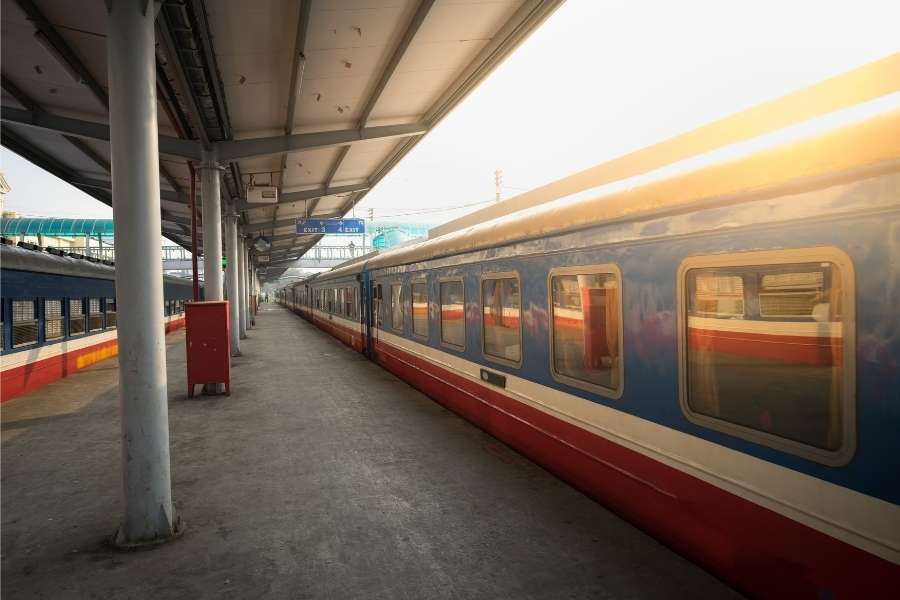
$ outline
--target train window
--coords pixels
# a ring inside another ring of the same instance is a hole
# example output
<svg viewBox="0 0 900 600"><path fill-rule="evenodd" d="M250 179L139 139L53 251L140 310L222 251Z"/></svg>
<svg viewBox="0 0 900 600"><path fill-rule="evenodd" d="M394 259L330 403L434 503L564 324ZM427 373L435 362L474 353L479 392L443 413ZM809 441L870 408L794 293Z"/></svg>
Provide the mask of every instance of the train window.
<svg viewBox="0 0 900 600"><path fill-rule="evenodd" d="M427 338L429 325L427 286L426 281L412 283L411 288L411 311L413 323L413 333L415 335Z"/></svg>
<svg viewBox="0 0 900 600"><path fill-rule="evenodd" d="M38 323L36 311L36 302L32 299L25 300L12 300L12 347L14 348L37 343L38 339Z"/></svg>
<svg viewBox="0 0 900 600"><path fill-rule="evenodd" d="M688 259L682 267L679 282L682 287L680 323L682 405L689 420L828 464L844 464L852 454L855 445L854 388L854 308L852 263L844 253L834 249L812 249Z"/></svg>
<svg viewBox="0 0 900 600"><path fill-rule="evenodd" d="M44 318L45 340L49 341L63 338L65 334L64 326L63 303L61 299L44 299Z"/></svg>
<svg viewBox="0 0 900 600"><path fill-rule="evenodd" d="M373 310L375 318L375 324L377 328L383 328L383 289L382 284L375 284L373 290Z"/></svg>
<svg viewBox="0 0 900 600"><path fill-rule="evenodd" d="M89 331L96 331L103 328L103 317L100 298L88 298L88 305Z"/></svg>
<svg viewBox="0 0 900 600"><path fill-rule="evenodd" d="M85 326L84 303L83 299L79 298L75 299L69 299L69 335L79 335L85 333Z"/></svg>
<svg viewBox="0 0 900 600"><path fill-rule="evenodd" d="M344 314L349 318L353 318L354 292L355 292L354 288L346 287L344 293Z"/></svg>
<svg viewBox="0 0 900 600"><path fill-rule="evenodd" d="M117 328L117 323L116 299L114 298L106 298L106 322L107 328Z"/></svg>
<svg viewBox="0 0 900 600"><path fill-rule="evenodd" d="M391 327L396 330L403 330L403 315L401 298L402 292L402 285L398 283L390 285L391 296L390 300L391 308Z"/></svg>
<svg viewBox="0 0 900 600"><path fill-rule="evenodd" d="M486 357L520 365L522 359L521 338L520 284L517 274L490 274L483 277L481 284L482 298L483 352Z"/></svg>
<svg viewBox="0 0 900 600"><path fill-rule="evenodd" d="M551 370L555 379L572 386L616 398L621 396L623 375L622 354L622 332L620 278L618 269L611 265L591 267L570 267L552 270L550 274L551 320Z"/></svg>
<svg viewBox="0 0 900 600"><path fill-rule="evenodd" d="M465 349L465 314L464 285L462 280L448 280L440 282L441 324L441 339L444 344L460 349Z"/></svg>

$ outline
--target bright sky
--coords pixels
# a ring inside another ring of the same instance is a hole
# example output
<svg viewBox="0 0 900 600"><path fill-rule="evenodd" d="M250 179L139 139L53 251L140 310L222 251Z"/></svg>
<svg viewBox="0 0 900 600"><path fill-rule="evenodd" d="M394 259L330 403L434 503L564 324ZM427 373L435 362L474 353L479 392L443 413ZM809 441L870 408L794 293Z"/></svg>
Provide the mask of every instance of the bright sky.
<svg viewBox="0 0 900 600"><path fill-rule="evenodd" d="M900 3L895 0L755 0L751 2L690 0L671 2L664 0L569 0L362 200L355 214L364 217L372 206L377 220L442 223L484 205L452 210L437 210L493 200L495 169L502 169L506 198L861 65L900 51ZM13 191L7 196L6 209L34 215L110 217L109 208L3 149L0 160Z"/></svg>

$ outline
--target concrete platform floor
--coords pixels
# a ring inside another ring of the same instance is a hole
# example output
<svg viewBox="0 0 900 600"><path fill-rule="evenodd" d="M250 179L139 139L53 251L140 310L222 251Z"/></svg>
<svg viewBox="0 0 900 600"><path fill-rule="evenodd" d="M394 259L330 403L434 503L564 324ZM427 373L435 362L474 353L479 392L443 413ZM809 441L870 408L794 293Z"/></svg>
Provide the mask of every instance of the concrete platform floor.
<svg viewBox="0 0 900 600"><path fill-rule="evenodd" d="M235 360L232 397L186 399L183 334L172 334L168 342L173 488L177 508L188 524L184 537L172 543L140 552L118 552L105 546L102 539L115 530L120 512L120 457L115 358L2 406L2 598L37 598L716 598L738 597L725 585L481 431L293 315L265 304L250 338L243 342L244 356Z"/></svg>

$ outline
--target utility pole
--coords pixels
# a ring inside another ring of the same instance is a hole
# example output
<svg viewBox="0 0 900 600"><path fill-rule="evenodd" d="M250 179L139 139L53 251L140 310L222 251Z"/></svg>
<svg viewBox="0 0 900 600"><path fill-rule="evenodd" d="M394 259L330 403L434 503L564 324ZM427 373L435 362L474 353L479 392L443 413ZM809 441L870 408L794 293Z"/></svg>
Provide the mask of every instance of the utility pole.
<svg viewBox="0 0 900 600"><path fill-rule="evenodd" d="M503 171L498 169L494 171L495 177L495 202L499 202L501 199L501 191Z"/></svg>
<svg viewBox="0 0 900 600"><path fill-rule="evenodd" d="M369 232L364 233L363 243L364 247L363 250L364 250L363 254L366 254L366 237L369 233L374 234L374 206L368 209L369 228L371 228Z"/></svg>

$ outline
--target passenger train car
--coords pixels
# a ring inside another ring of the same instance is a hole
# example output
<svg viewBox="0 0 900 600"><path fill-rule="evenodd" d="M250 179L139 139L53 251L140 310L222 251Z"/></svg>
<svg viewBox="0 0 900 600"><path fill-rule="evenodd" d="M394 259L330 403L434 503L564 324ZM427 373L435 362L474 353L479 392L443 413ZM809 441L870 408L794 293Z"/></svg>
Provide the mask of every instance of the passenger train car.
<svg viewBox="0 0 900 600"><path fill-rule="evenodd" d="M624 184L591 190L336 269L278 291L279 301L724 579L753 596L803 598L888 597L900 590L900 117L900 112L888 111L818 134L759 148L742 147Z"/></svg>
<svg viewBox="0 0 900 600"><path fill-rule="evenodd" d="M115 270L112 264L66 255L62 251L46 252L32 245L14 246L4 242L0 247L0 289L2 293L2 353L0 357L0 398L5 402L117 353L117 309L114 278ZM164 277L165 309L164 319L166 333L184 326L184 302L192 298L192 281L171 277Z"/></svg>

